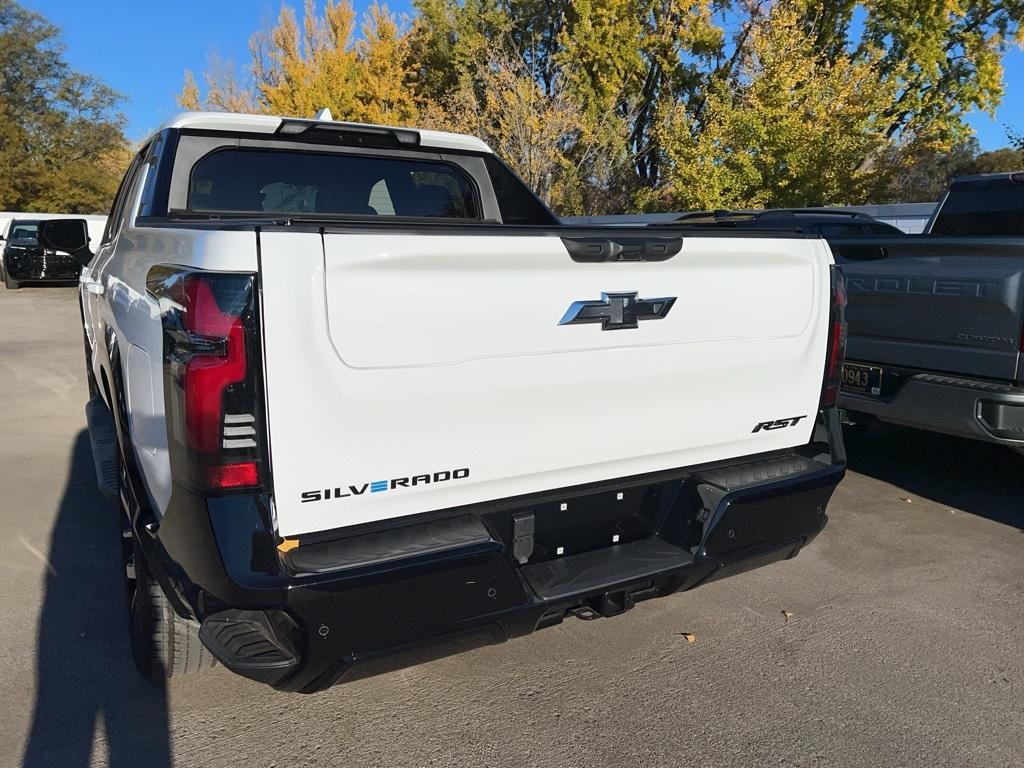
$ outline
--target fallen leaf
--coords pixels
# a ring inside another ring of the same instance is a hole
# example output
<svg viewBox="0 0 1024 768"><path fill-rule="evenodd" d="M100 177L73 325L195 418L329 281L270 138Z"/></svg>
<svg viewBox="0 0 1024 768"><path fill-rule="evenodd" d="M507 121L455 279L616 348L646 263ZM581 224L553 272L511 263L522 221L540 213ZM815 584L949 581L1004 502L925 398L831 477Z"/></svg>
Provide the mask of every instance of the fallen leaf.
<svg viewBox="0 0 1024 768"><path fill-rule="evenodd" d="M782 609L781 613L784 618L786 622L793 616L793 613Z"/></svg>
<svg viewBox="0 0 1024 768"><path fill-rule="evenodd" d="M912 499L908 497L900 497L902 501L903 501L907 503L913 503Z"/></svg>
<svg viewBox="0 0 1024 768"><path fill-rule="evenodd" d="M697 640L696 634L687 632L681 632L676 634L678 634L686 639L689 644L694 644Z"/></svg>

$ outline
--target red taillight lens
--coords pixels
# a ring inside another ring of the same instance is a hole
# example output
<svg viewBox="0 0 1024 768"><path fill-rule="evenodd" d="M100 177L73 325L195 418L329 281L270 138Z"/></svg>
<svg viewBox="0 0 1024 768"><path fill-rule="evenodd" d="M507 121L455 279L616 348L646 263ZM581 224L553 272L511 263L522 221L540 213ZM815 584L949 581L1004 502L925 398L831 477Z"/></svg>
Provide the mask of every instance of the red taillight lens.
<svg viewBox="0 0 1024 768"><path fill-rule="evenodd" d="M182 380L185 396L185 408L187 441L190 448L204 454L217 454L222 448L223 410L225 392L229 386L244 382L247 367L244 331L241 318L227 315L218 307L208 280L192 275L185 280L186 308L184 320L186 329L210 344L215 351L195 354L185 363Z"/></svg>
<svg viewBox="0 0 1024 768"><path fill-rule="evenodd" d="M254 461L234 464L216 465L208 467L207 477L211 488L246 488L258 485L259 481L258 466Z"/></svg>
<svg viewBox="0 0 1024 768"><path fill-rule="evenodd" d="M832 266L831 271L831 301L829 335L822 389L819 408L833 407L837 401L841 385L842 369L845 356L847 329L845 318L845 311L847 303L847 297L843 275L838 267Z"/></svg>
<svg viewBox="0 0 1024 768"><path fill-rule="evenodd" d="M163 266L151 269L146 287L160 301L164 330L165 387L172 459L184 463L190 483L199 491L222 491L260 488L262 479L262 409L260 405L260 369L253 275L203 272Z"/></svg>

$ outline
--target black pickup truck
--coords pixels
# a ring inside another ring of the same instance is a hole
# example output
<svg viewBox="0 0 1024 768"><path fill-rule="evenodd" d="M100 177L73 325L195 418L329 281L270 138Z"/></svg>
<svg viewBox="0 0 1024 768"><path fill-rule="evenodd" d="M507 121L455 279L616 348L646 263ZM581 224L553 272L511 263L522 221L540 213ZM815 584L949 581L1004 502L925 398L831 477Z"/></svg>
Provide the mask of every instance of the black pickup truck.
<svg viewBox="0 0 1024 768"><path fill-rule="evenodd" d="M840 404L855 423L862 415L897 424L1007 445L1024 454L1024 365L1022 361L1024 313L1024 172L965 177L955 180L936 210L924 234L915 236L830 240L832 249L845 274L849 299L847 314L849 337Z"/></svg>

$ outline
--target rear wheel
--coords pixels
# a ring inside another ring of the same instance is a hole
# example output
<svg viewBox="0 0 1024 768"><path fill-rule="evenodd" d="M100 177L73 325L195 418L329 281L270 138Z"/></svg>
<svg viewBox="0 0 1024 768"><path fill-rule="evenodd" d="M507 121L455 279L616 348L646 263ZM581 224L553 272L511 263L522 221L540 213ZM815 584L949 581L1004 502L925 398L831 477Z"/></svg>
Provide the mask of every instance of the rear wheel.
<svg viewBox="0 0 1024 768"><path fill-rule="evenodd" d="M1011 449L1020 456L1024 458L1024 446L1011 446Z"/></svg>
<svg viewBox="0 0 1024 768"><path fill-rule="evenodd" d="M130 515L124 500L130 496L125 489L130 480L125 464L124 447L119 434L117 456L119 468L119 510L122 527L122 551L128 612L131 652L138 671L147 679L155 683L213 667L217 662L199 639L199 626L197 622L179 616L146 563L145 556L130 525Z"/></svg>
<svg viewBox="0 0 1024 768"><path fill-rule="evenodd" d="M20 283L11 278L5 269L3 272L3 278L6 288L14 290L21 287Z"/></svg>
<svg viewBox="0 0 1024 768"><path fill-rule="evenodd" d="M129 604L130 638L133 659L139 672L150 681L156 682L212 668L217 662L199 639L197 623L183 618L177 614L161 588L149 571L137 547L135 547L135 577Z"/></svg>

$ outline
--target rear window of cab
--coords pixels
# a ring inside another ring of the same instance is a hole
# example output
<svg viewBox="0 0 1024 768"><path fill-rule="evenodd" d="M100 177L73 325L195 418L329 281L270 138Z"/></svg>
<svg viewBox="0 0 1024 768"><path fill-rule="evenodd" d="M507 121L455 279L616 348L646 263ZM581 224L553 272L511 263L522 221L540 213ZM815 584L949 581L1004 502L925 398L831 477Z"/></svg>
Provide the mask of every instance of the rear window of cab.
<svg viewBox="0 0 1024 768"><path fill-rule="evenodd" d="M37 242L38 223L33 221L14 221L10 227L7 237L8 240L17 240Z"/></svg>
<svg viewBox="0 0 1024 768"><path fill-rule="evenodd" d="M1006 177L954 183L936 218L931 230L932 234L952 236L996 236L1015 237L1024 236L1024 174L1014 174Z"/></svg>
<svg viewBox="0 0 1024 768"><path fill-rule="evenodd" d="M478 220L482 217L476 185L459 169L445 162L331 153L275 151L232 148L215 151L199 160L191 171L188 192L188 209L197 212L320 214L371 217L403 217Z"/></svg>

